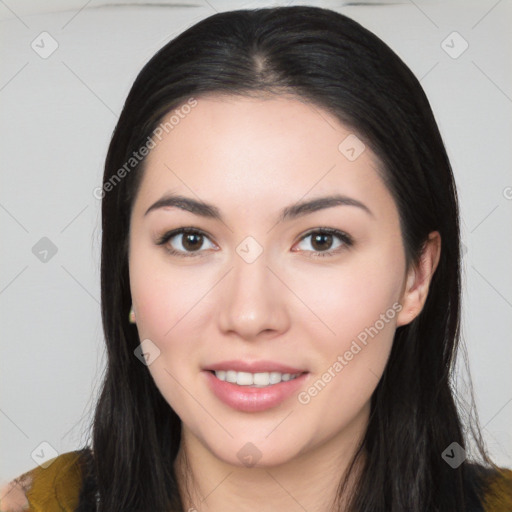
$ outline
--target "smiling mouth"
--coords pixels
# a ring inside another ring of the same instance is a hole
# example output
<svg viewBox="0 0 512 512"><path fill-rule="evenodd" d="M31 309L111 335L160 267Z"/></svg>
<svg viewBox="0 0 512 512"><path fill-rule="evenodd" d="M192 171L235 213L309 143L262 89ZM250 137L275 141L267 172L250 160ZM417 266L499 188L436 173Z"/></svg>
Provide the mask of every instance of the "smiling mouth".
<svg viewBox="0 0 512 512"><path fill-rule="evenodd" d="M212 393L224 404L237 411L254 413L269 410L279 406L305 385L310 375L308 371L295 374L287 374L279 372L240 372L232 370L203 370L203 374L206 378L206 383Z"/></svg>

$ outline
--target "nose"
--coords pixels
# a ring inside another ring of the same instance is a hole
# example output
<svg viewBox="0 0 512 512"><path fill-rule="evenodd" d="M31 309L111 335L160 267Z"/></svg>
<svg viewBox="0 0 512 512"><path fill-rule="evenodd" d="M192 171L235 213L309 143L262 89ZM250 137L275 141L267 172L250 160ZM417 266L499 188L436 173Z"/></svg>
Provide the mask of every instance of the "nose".
<svg viewBox="0 0 512 512"><path fill-rule="evenodd" d="M248 341L255 340L263 334L267 337L273 333L277 335L287 329L289 322L289 316L287 308L287 302L292 294L277 276L279 272L269 267L265 251L253 261L244 259L237 254L233 259L233 266L223 283L220 302L219 327L225 335L235 333L241 338Z"/></svg>

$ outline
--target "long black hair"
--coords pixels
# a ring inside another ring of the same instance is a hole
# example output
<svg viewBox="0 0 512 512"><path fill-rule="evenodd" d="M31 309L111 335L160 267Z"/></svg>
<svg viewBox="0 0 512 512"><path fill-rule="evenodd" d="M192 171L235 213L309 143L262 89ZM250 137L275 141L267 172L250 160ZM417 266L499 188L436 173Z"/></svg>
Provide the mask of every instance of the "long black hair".
<svg viewBox="0 0 512 512"><path fill-rule="evenodd" d="M102 318L107 350L107 367L94 418L91 451L87 452L86 478L81 497L82 511L98 496L98 510L110 512L184 510L173 466L180 445L181 425L179 417L161 395L148 370L133 354L140 342L136 328L127 321L131 302L128 268L128 239L130 214L144 168L145 158L133 162L134 154L151 137L166 113L208 94L256 96L263 94L292 95L332 113L358 136L380 159L382 175L397 205L408 266L416 264L430 232L438 230L442 240L441 254L423 310L411 323L397 328L388 364L372 396L368 428L349 469L365 453L365 462L352 494L350 510L365 512L421 512L462 511L478 504L477 487L469 485L476 466L468 459L457 467L451 467L442 454L453 442L467 449L464 430L451 379L460 336L461 271L458 201L453 175L441 136L426 96L415 76L396 54L375 35L344 15L324 8L294 6L223 12L209 17L192 26L159 50L138 75L126 100L108 150L103 177L101 279ZM488 467L497 469L486 454L478 427L473 427L480 456ZM339 498L346 487L348 474L340 475Z"/></svg>

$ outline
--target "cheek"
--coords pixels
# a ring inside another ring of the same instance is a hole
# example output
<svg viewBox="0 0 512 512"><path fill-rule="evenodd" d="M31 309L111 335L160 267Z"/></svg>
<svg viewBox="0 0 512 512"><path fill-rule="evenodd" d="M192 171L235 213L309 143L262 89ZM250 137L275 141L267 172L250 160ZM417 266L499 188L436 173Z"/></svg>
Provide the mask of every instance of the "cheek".
<svg viewBox="0 0 512 512"><path fill-rule="evenodd" d="M199 276L193 270L193 266L183 266L171 265L166 259L165 250L140 243L133 247L129 260L130 286L137 322L140 337L154 339L163 342L167 339L171 340L175 325L179 326L180 319L188 320L187 313L199 299L202 295Z"/></svg>
<svg viewBox="0 0 512 512"><path fill-rule="evenodd" d="M311 329L317 329L317 334L311 339L318 338L318 331L322 326L322 338L330 343L334 347L341 347L377 322L381 330L390 330L389 322L394 325L402 281L401 262L395 251L387 253L383 251L378 254L368 253L360 258L356 256L339 266L320 268L312 272L302 272L300 281L295 288L299 296L307 298L304 302L315 315L309 314ZM386 315L386 320L392 319L382 327L381 315ZM319 326L318 319L325 325ZM396 308L389 311L394 303Z"/></svg>
<svg viewBox="0 0 512 512"><path fill-rule="evenodd" d="M193 265L179 267L168 264L162 256L153 251L142 251L132 253L130 261L130 283L136 318L136 326L140 340L150 339L159 349L159 356L147 367L156 385L166 400L177 411L186 412L187 395L183 391L180 383L190 382L191 375L200 375L201 344L196 342L204 337L208 322L211 323L212 314L208 292L214 285L214 278L208 270L201 271Z"/></svg>
<svg viewBox="0 0 512 512"><path fill-rule="evenodd" d="M316 272L315 276L303 281L302 296L308 297L308 305L321 320L321 325L316 316L309 315L310 320L301 324L307 332L305 339L315 340L313 350L319 355L316 366L316 382L304 398L316 403L317 412L334 422L340 413L330 409L330 404L338 404L344 411L343 418L353 417L370 398L385 368L392 345L396 326L396 319L401 307L398 301L402 278L402 262L396 252L381 251L377 254L371 254L335 271ZM322 399L314 399L315 393L324 394Z"/></svg>
<svg viewBox="0 0 512 512"><path fill-rule="evenodd" d="M162 259L154 258L152 262L149 258L145 260L134 257L130 263L130 278L132 295L136 314L136 326L140 340L150 339L159 349L159 356L147 367L155 383L165 400L181 415L194 405L188 402L187 394L183 392L182 383L190 382L190 374L196 372L195 363L199 372L198 346L192 341L200 338L200 329L197 323L197 316L202 310L198 301L204 293L199 286L194 286L197 276L189 272L163 264Z"/></svg>
<svg viewBox="0 0 512 512"><path fill-rule="evenodd" d="M334 333L330 332L324 327L321 331L319 326L312 327L307 337L315 341L314 350L320 355L315 366L316 372L305 391L298 397L300 403L304 405L303 413L311 417L321 418L326 431L334 431L349 424L367 406L387 364L396 327L396 318L401 306L396 300L396 291L394 281L388 277L383 279L382 272L372 272L366 266L364 272L355 272L347 276L340 276L338 285L325 294L318 294L318 303L316 311L323 311L319 315Z"/></svg>

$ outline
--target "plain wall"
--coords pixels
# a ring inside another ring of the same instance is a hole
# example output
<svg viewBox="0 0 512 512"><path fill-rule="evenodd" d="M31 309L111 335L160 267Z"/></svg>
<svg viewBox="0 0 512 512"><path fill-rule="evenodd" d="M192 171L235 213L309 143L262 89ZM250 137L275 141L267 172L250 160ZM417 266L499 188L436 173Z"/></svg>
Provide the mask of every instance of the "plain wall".
<svg viewBox="0 0 512 512"><path fill-rule="evenodd" d="M298 5L302 2L197 2L199 7L102 6L98 2L85 5L83 1L45 2L43 14L38 1L11 1L8 7L0 3L0 133L1 149L0 226L1 230L0 301L2 353L0 372L0 399L1 465L0 478L3 482L36 465L31 455L37 450L52 454L45 441L59 453L77 449L86 436L102 374L104 361L99 299L100 202L92 193L101 183L102 169L110 137L127 94L137 74L147 60L170 39L194 23L218 11L274 5ZM464 246L463 330L484 438L498 465L512 466L512 344L509 336L512 329L512 175L510 166L512 149L511 2L454 2L406 2L393 5L343 6L342 2L313 2L353 17L388 43L418 76L430 100L451 159L459 191ZM42 50L40 35L45 30L60 45L52 55L44 59L30 46L34 40ZM50 240L58 251L44 263L33 252L44 236ZM455 58L465 44L455 31L469 44L467 50Z"/></svg>

